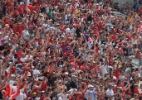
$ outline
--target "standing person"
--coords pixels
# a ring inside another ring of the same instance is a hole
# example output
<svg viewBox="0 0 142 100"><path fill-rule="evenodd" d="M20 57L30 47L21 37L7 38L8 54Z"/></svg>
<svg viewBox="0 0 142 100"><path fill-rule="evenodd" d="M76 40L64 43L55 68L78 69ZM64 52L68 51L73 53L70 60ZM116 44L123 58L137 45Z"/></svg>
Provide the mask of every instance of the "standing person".
<svg viewBox="0 0 142 100"><path fill-rule="evenodd" d="M94 89L97 88L92 85L90 84L89 83L87 91L85 93L86 99L89 100L97 100L97 97L96 97L98 94L98 92Z"/></svg>
<svg viewBox="0 0 142 100"><path fill-rule="evenodd" d="M113 89L113 84L110 83L107 90L106 91L106 98L111 100L115 100L115 96L114 98L115 95Z"/></svg>
<svg viewBox="0 0 142 100"><path fill-rule="evenodd" d="M4 43L3 45L4 41L3 42L4 38L4 37L1 31L0 34L0 51L4 50Z"/></svg>

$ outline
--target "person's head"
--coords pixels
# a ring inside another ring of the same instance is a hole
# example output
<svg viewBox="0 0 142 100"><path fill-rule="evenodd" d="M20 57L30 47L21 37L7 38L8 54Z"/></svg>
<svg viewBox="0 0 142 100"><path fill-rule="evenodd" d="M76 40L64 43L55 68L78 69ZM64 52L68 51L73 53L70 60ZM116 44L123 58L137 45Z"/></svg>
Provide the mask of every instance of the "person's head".
<svg viewBox="0 0 142 100"><path fill-rule="evenodd" d="M89 83L88 88L89 90L93 90L94 88L94 86L90 84Z"/></svg>
<svg viewBox="0 0 142 100"><path fill-rule="evenodd" d="M113 89L113 86L115 86L111 83L109 83L108 87L109 89Z"/></svg>

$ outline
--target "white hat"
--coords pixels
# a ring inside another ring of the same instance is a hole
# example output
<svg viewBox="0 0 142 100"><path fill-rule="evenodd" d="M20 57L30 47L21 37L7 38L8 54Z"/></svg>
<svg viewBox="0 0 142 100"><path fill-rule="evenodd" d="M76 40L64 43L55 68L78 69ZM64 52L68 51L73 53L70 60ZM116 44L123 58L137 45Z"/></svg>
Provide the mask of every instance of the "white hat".
<svg viewBox="0 0 142 100"><path fill-rule="evenodd" d="M72 75L72 78L76 78L77 76L76 75Z"/></svg>
<svg viewBox="0 0 142 100"><path fill-rule="evenodd" d="M66 31L66 33L70 33L71 32L70 28L67 28Z"/></svg>
<svg viewBox="0 0 142 100"><path fill-rule="evenodd" d="M39 16L43 16L43 14L41 13L39 13Z"/></svg>
<svg viewBox="0 0 142 100"><path fill-rule="evenodd" d="M16 75L12 74L11 73L11 77L16 77Z"/></svg>
<svg viewBox="0 0 142 100"><path fill-rule="evenodd" d="M9 25L7 24L5 24L5 27L9 27Z"/></svg>
<svg viewBox="0 0 142 100"><path fill-rule="evenodd" d="M81 70L77 70L78 73L83 72Z"/></svg>
<svg viewBox="0 0 142 100"><path fill-rule="evenodd" d="M20 2L20 5L23 5L24 3L25 2Z"/></svg>
<svg viewBox="0 0 142 100"><path fill-rule="evenodd" d="M63 74L67 75L70 73L66 72Z"/></svg>
<svg viewBox="0 0 142 100"><path fill-rule="evenodd" d="M29 72L28 71L27 76L31 76L31 73Z"/></svg>
<svg viewBox="0 0 142 100"><path fill-rule="evenodd" d="M30 67L33 69L34 69L34 66Z"/></svg>
<svg viewBox="0 0 142 100"><path fill-rule="evenodd" d="M90 84L89 83L88 88L94 88L94 86Z"/></svg>
<svg viewBox="0 0 142 100"><path fill-rule="evenodd" d="M113 80L117 80L118 79L114 76L113 75Z"/></svg>
<svg viewBox="0 0 142 100"><path fill-rule="evenodd" d="M65 37L62 33L61 37L64 38Z"/></svg>

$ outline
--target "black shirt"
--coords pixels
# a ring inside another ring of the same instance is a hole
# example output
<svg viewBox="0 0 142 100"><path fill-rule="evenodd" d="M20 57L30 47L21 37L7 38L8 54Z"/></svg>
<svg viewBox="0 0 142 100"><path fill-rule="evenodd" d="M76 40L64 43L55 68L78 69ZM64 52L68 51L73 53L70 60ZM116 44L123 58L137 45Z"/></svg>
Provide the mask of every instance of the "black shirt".
<svg viewBox="0 0 142 100"><path fill-rule="evenodd" d="M123 48L124 54L124 56L128 56L129 55L129 51L128 48Z"/></svg>
<svg viewBox="0 0 142 100"><path fill-rule="evenodd" d="M81 31L78 27L76 30L77 38L81 37L80 31L81 33Z"/></svg>

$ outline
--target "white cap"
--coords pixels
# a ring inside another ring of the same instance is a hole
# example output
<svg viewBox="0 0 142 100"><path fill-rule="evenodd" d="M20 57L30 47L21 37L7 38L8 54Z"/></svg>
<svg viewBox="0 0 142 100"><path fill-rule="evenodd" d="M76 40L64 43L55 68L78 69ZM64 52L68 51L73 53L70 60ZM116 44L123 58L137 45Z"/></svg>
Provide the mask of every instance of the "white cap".
<svg viewBox="0 0 142 100"><path fill-rule="evenodd" d="M28 71L27 76L31 76L31 73L29 72Z"/></svg>
<svg viewBox="0 0 142 100"><path fill-rule="evenodd" d="M76 75L72 75L73 79L74 78L78 77Z"/></svg>
<svg viewBox="0 0 142 100"><path fill-rule="evenodd" d="M117 80L118 79L114 76L113 75L113 80Z"/></svg>
<svg viewBox="0 0 142 100"><path fill-rule="evenodd" d="M9 25L7 24L5 24L5 27L9 27Z"/></svg>
<svg viewBox="0 0 142 100"><path fill-rule="evenodd" d="M11 73L11 77L16 77L16 75L12 74Z"/></svg>
<svg viewBox="0 0 142 100"><path fill-rule="evenodd" d="M70 33L71 32L70 28L67 28L66 31L66 33Z"/></svg>
<svg viewBox="0 0 142 100"><path fill-rule="evenodd" d="M94 86L90 84L89 83L88 88L94 88Z"/></svg>
<svg viewBox="0 0 142 100"><path fill-rule="evenodd" d="M70 73L66 72L63 74L67 75Z"/></svg>
<svg viewBox="0 0 142 100"><path fill-rule="evenodd" d="M33 69L34 69L34 66L30 67Z"/></svg>

